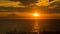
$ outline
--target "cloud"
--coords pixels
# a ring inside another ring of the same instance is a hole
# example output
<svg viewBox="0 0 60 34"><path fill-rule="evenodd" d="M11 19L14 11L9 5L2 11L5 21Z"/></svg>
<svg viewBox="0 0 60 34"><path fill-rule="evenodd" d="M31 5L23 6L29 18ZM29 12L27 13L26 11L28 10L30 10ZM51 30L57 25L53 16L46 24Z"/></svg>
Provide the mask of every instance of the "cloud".
<svg viewBox="0 0 60 34"><path fill-rule="evenodd" d="M36 3L37 0L0 0L0 6L11 7L27 7L24 5L28 5L31 4Z"/></svg>
<svg viewBox="0 0 60 34"><path fill-rule="evenodd" d="M38 1L36 0L10 0L13 1L18 1L22 2L23 5L28 5L32 3L36 3Z"/></svg>
<svg viewBox="0 0 60 34"><path fill-rule="evenodd" d="M35 3L36 6L48 6L53 3L59 1L57 0L56 0L49 2L49 0L0 0L0 6L4 6L9 7L7 6L14 7L27 7L24 5L32 5L33 3L33 7Z"/></svg>
<svg viewBox="0 0 60 34"><path fill-rule="evenodd" d="M49 4L48 0L40 0L42 1L38 0L36 1L39 2L35 4L38 6L47 6Z"/></svg>
<svg viewBox="0 0 60 34"><path fill-rule="evenodd" d="M60 2L58 1L56 1L52 3L48 6L55 8L59 8L60 6Z"/></svg>
<svg viewBox="0 0 60 34"><path fill-rule="evenodd" d="M26 7L24 6L23 6L21 2L18 1L14 2L7 0L0 0L0 6L9 7Z"/></svg>
<svg viewBox="0 0 60 34"><path fill-rule="evenodd" d="M51 0L51 2L48 0L37 0L38 3L35 4L38 6L48 6L53 3L58 1L60 0Z"/></svg>

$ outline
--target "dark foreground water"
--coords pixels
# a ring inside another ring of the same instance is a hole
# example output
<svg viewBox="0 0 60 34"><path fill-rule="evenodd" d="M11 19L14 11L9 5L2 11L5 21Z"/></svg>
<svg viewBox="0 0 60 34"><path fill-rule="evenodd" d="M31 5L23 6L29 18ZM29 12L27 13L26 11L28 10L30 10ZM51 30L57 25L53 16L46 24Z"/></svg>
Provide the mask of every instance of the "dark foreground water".
<svg viewBox="0 0 60 34"><path fill-rule="evenodd" d="M33 29L34 31L34 27L36 19L0 19L0 34L4 34L8 33L6 34L11 33L9 34L14 33L26 34L26 32L32 32ZM58 32L60 32L60 19L37 19L37 22L39 26L36 26L40 28L38 29L40 33L45 34L41 32L45 32L47 34L46 32L55 32L53 33Z"/></svg>

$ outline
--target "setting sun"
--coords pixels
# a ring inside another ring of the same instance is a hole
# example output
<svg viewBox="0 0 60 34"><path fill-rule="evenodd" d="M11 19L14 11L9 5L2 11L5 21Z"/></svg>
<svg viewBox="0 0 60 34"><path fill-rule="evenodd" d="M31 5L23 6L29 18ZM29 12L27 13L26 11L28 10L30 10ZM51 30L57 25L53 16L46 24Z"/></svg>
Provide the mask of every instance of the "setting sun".
<svg viewBox="0 0 60 34"><path fill-rule="evenodd" d="M38 17L40 15L38 13L34 13L33 16Z"/></svg>

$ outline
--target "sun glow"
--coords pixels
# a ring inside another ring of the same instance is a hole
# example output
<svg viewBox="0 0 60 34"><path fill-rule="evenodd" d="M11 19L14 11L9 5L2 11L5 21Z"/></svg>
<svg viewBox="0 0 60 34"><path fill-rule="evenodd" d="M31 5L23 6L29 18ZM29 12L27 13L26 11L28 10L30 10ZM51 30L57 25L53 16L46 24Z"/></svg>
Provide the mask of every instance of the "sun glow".
<svg viewBox="0 0 60 34"><path fill-rule="evenodd" d="M34 12L33 16L37 17L41 15L37 13L35 13Z"/></svg>

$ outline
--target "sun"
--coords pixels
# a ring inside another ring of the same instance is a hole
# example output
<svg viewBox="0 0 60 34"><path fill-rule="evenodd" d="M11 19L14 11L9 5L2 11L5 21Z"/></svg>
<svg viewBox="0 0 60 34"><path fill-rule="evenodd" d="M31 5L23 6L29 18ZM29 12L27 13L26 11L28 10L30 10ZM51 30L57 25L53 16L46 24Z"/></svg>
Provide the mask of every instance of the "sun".
<svg viewBox="0 0 60 34"><path fill-rule="evenodd" d="M34 13L33 16L37 17L41 14L36 13Z"/></svg>

